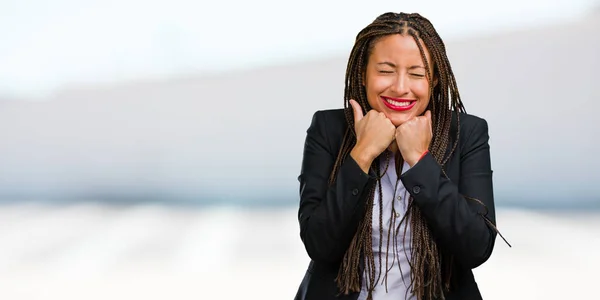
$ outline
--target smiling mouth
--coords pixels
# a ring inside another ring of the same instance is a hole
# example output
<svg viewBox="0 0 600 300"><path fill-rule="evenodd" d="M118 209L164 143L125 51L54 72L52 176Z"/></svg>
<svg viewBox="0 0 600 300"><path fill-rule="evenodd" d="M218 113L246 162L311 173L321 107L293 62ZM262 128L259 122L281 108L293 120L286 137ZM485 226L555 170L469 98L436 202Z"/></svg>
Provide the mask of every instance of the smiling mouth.
<svg viewBox="0 0 600 300"><path fill-rule="evenodd" d="M381 96L381 98L385 105L389 108L396 111L403 111L410 110L415 105L417 101L412 99L406 99L396 98Z"/></svg>

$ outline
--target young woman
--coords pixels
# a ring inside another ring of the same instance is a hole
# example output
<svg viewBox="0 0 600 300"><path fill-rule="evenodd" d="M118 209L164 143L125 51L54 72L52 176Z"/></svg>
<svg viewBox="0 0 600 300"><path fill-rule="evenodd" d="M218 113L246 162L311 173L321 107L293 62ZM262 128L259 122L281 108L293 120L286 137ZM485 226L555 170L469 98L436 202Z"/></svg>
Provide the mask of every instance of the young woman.
<svg viewBox="0 0 600 300"><path fill-rule="evenodd" d="M466 114L443 42L430 22L419 14L385 13L359 32L348 61L343 109L316 111L307 132L300 177L300 200L299 211L300 235L311 261L295 299L482 299L471 270L490 258L496 237L494 202L487 121L481 118Z"/></svg>

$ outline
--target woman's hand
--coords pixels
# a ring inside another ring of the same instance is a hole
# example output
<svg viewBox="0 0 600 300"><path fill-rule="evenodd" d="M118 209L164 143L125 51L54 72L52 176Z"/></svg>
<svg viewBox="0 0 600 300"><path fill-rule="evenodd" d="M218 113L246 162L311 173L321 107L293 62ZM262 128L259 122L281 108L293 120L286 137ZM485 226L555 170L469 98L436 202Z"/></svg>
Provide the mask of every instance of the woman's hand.
<svg viewBox="0 0 600 300"><path fill-rule="evenodd" d="M355 100L349 100L353 109L355 130L357 137L357 142L350 154L359 165L364 172L367 173L374 159L382 153L393 141L396 128L388 118L383 113L371 110L365 116L360 106Z"/></svg>
<svg viewBox="0 0 600 300"><path fill-rule="evenodd" d="M432 138L431 112L429 110L425 112L424 116L417 116L407 121L396 128L395 135L396 142L404 160L412 167L429 148Z"/></svg>

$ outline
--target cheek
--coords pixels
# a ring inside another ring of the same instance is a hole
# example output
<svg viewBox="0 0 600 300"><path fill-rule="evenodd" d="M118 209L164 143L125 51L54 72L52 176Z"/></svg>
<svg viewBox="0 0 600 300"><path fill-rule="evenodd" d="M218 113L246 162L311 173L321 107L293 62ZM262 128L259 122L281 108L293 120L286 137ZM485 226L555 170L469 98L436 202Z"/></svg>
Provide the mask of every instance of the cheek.
<svg viewBox="0 0 600 300"><path fill-rule="evenodd" d="M386 90L387 88L390 84L390 80L384 77L378 77L374 76L368 80L367 91L367 93L372 94L379 94Z"/></svg>
<svg viewBox="0 0 600 300"><path fill-rule="evenodd" d="M421 100L429 101L429 86L428 82L425 81L415 86L414 90L413 90L417 97Z"/></svg>
<svg viewBox="0 0 600 300"><path fill-rule="evenodd" d="M369 104L373 107L377 107L378 104L379 106L380 101L378 101L379 97L379 95L383 93L388 87L390 84L386 81L390 81L388 80L384 80L384 78L378 78L374 80L369 80L367 85L366 86L366 91Z"/></svg>

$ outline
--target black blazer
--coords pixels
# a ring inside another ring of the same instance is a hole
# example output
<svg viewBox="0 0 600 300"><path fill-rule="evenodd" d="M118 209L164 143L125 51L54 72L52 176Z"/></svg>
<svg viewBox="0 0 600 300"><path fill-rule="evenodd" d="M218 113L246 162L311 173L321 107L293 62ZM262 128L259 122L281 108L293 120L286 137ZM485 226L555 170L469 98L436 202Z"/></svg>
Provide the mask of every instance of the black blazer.
<svg viewBox="0 0 600 300"><path fill-rule="evenodd" d="M431 154L427 154L399 178L425 216L441 251L454 255L451 288L445 299L481 299L481 295L473 276L472 269L484 263L490 256L495 242L496 232L487 222L495 223L495 216L487 122L483 118L461 113L460 118L461 129L458 146L444 168L450 180L444 176L441 167ZM328 180L342 142L347 125L343 109L316 111L307 132L300 175L300 200L298 217L300 225L300 236L311 261L294 299L300 300L357 299L358 293L337 297L338 289L334 280L343 257L364 215L368 187L376 182L373 174L366 174L349 155L343 162L334 185L328 186ZM457 129L456 114L454 114L448 153L453 144ZM486 205L488 210L475 201L467 199L462 195L478 199Z"/></svg>

